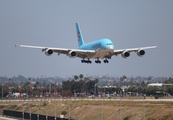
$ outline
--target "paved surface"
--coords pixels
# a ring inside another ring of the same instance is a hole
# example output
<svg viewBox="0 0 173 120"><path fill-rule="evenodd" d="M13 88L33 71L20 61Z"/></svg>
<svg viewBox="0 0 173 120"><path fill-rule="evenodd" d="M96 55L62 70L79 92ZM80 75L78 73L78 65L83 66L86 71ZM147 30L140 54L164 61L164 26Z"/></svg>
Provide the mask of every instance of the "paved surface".
<svg viewBox="0 0 173 120"><path fill-rule="evenodd" d="M18 120L16 119L5 117L0 116L0 120Z"/></svg>
<svg viewBox="0 0 173 120"><path fill-rule="evenodd" d="M0 102L4 102L4 105L10 105L6 103L10 102L14 102L12 101L17 102L21 102L22 105L24 101L25 102L35 102L40 101L38 102L43 101L49 101L47 102L51 101L49 102L54 101L74 101L85 100L89 101L87 100L92 101L103 101L101 100L106 101L119 101L120 99L119 98L113 99L105 99L97 98L93 99L89 98L81 99L78 98L74 99L34 99L20 100L0 100ZM169 102L173 102L173 97L169 99L143 99L139 98L141 99L133 98L135 99L131 98L132 99L125 98L121 98L122 101L144 101L142 100L147 101L160 101Z"/></svg>

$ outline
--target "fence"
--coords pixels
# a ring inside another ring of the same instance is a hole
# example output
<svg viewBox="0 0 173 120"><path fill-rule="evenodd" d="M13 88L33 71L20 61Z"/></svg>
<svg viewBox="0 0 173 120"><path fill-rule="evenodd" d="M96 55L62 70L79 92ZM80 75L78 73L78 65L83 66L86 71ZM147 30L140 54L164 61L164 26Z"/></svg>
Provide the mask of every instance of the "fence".
<svg viewBox="0 0 173 120"><path fill-rule="evenodd" d="M31 120L29 119L34 120L73 120L75 119L62 118L56 117L55 119L55 116L51 116L41 115L30 113L32 114L28 113L24 112L24 113L19 111L7 110L3 110L3 115L17 118L21 119L25 119L26 120L26 119Z"/></svg>

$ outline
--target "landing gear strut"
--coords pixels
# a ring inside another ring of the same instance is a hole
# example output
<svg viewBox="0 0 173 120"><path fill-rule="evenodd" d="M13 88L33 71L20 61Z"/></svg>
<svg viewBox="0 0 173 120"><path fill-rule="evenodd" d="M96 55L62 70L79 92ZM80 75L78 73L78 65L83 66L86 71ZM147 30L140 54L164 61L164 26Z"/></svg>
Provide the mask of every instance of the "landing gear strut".
<svg viewBox="0 0 173 120"><path fill-rule="evenodd" d="M105 58L110 59L111 59L111 55L109 55Z"/></svg>

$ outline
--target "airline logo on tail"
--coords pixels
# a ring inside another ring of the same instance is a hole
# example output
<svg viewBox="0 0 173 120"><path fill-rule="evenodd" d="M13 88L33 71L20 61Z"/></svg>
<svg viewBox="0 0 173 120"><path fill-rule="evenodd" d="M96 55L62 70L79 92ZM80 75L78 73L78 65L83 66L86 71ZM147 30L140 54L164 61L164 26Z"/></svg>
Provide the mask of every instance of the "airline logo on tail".
<svg viewBox="0 0 173 120"><path fill-rule="evenodd" d="M78 42L80 38L80 32L77 33L78 38Z"/></svg>

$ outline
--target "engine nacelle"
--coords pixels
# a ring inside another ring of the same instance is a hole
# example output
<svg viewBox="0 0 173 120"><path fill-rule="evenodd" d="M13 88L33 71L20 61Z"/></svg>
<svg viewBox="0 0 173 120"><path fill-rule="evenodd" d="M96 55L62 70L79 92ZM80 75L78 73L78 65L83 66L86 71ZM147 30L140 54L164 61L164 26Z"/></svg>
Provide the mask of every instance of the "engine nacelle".
<svg viewBox="0 0 173 120"><path fill-rule="evenodd" d="M49 49L48 48L45 52L46 55L49 56L53 54L53 50Z"/></svg>
<svg viewBox="0 0 173 120"><path fill-rule="evenodd" d="M138 56L143 57L141 56L145 55L145 51L143 50L138 50L137 53Z"/></svg>
<svg viewBox="0 0 173 120"><path fill-rule="evenodd" d="M70 51L68 54L69 57L71 58L75 58L77 55L78 54L74 51Z"/></svg>
<svg viewBox="0 0 173 120"><path fill-rule="evenodd" d="M131 54L127 51L125 51L122 53L122 57L125 58L129 57L130 55Z"/></svg>

